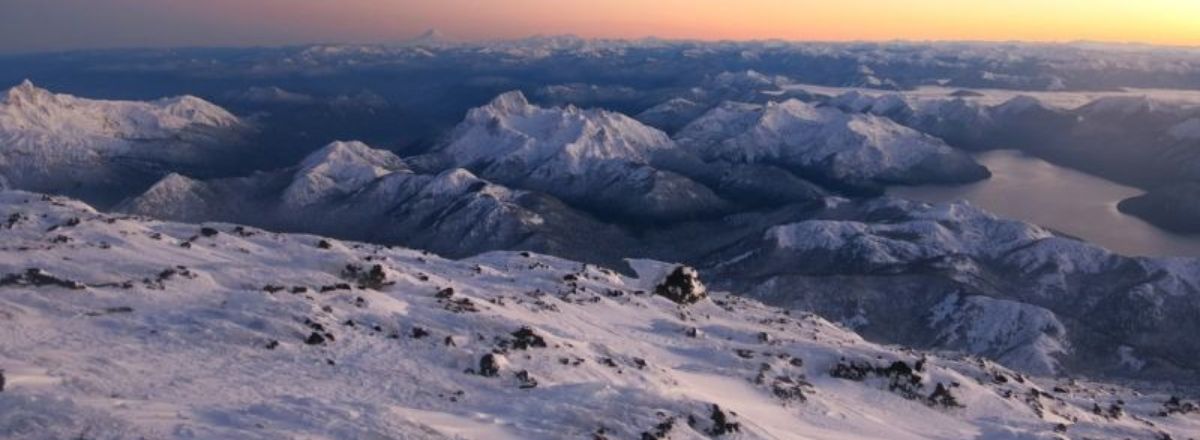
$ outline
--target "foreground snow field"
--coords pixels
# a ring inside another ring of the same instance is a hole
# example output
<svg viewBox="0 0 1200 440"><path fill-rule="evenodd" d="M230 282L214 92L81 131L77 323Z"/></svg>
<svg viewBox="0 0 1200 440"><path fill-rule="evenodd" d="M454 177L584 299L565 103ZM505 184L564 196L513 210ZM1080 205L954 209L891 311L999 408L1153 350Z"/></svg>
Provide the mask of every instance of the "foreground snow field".
<svg viewBox="0 0 1200 440"><path fill-rule="evenodd" d="M6 382L0 394L0 438L203 438L420 439L831 438L842 439L1191 438L1200 435L1200 414L1193 403L1163 393L1081 381L1028 377L981 359L875 345L818 317L770 307L721 292L707 292L691 271L647 260L630 262L639 275L630 278L602 268L534 254L502 252L454 262L421 252L220 224L191 225L101 214L80 202L25 192L0 191L0 365Z"/></svg>

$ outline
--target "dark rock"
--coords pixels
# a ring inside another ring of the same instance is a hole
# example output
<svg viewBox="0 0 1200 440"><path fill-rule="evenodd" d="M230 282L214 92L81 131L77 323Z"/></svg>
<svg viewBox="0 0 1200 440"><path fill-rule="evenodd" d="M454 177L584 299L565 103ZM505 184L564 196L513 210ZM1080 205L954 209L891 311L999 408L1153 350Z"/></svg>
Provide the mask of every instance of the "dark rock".
<svg viewBox="0 0 1200 440"><path fill-rule="evenodd" d="M498 376L502 367L499 354L488 353L481 358L479 364L479 370L478 374L485 377L494 377Z"/></svg>
<svg viewBox="0 0 1200 440"><path fill-rule="evenodd" d="M670 417L657 424L649 431L643 432L641 435L641 440L663 440L669 438L671 432L674 428L676 422L676 418Z"/></svg>
<svg viewBox="0 0 1200 440"><path fill-rule="evenodd" d="M321 345L326 342L326 338L321 335L321 334L314 331L308 337L304 342L308 345Z"/></svg>
<svg viewBox="0 0 1200 440"><path fill-rule="evenodd" d="M361 288L377 290L395 283L388 281L386 273L382 265L378 264L373 265L369 270L364 270L361 266L353 264L347 264L342 273L342 277L355 282Z"/></svg>
<svg viewBox="0 0 1200 440"><path fill-rule="evenodd" d="M716 404L712 404L711 408L710 419L713 425L708 431L709 435L720 436L736 432L740 432L740 423L730 421L729 416Z"/></svg>
<svg viewBox="0 0 1200 440"><path fill-rule="evenodd" d="M522 370L516 373L516 377L520 383L519 388L524 389L530 389L538 387L538 381L526 370Z"/></svg>
<svg viewBox="0 0 1200 440"><path fill-rule="evenodd" d="M678 304L692 304L707 298L707 290L700 280L698 274L695 269L685 266L679 266L674 270L655 288L655 294L666 298Z"/></svg>
<svg viewBox="0 0 1200 440"><path fill-rule="evenodd" d="M934 391L928 396L928 403L932 406L939 406L945 408L950 408L963 407L950 392L949 389L939 382L936 386Z"/></svg>
<svg viewBox="0 0 1200 440"><path fill-rule="evenodd" d="M11 274L0 277L0 287L5 286L31 286L35 287L54 286L75 290L81 290L87 288L84 284L76 281L59 278L51 275L39 268L30 268L20 274Z"/></svg>
<svg viewBox="0 0 1200 440"><path fill-rule="evenodd" d="M514 339L512 342L512 348L520 350L527 350L531 348L546 348L547 344L544 338L536 333L531 327L523 327L512 333Z"/></svg>

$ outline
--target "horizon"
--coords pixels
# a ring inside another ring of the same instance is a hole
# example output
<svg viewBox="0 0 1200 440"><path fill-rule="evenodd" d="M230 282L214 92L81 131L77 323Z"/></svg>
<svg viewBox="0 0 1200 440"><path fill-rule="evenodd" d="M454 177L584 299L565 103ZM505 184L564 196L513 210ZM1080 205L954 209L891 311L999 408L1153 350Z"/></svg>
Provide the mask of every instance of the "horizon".
<svg viewBox="0 0 1200 440"><path fill-rule="evenodd" d="M668 43L685 44L689 43L708 44L736 43L741 44L761 43L850 45L861 44L964 45L997 45L1012 44L1034 46L1082 46L1093 45L1114 48L1200 50L1200 44L1177 44L1134 41L1078 39L1073 40L933 39L849 39L841 40L766 38L747 38L743 39L667 37L652 35L621 37L589 36L570 33L544 34L539 33L512 37L462 39L442 33L435 28L429 28L408 38L391 41L364 41L318 40L289 42L270 44L198 44L165 46L155 45L137 45L46 49L9 51L0 50L0 56L48 55L66 53L107 52L165 50L195 50L218 49L243 50L322 46L370 46L401 47L414 43L429 32L437 31L444 37L443 44L450 46L470 46L519 42L542 38L577 38L584 41L633 43L650 40Z"/></svg>
<svg viewBox="0 0 1200 440"><path fill-rule="evenodd" d="M70 0L12 0L0 7L0 54L22 54L107 49L231 47L271 47L316 44L393 44L403 42L428 29L437 29L464 43L513 40L535 36L572 35L587 39L633 40L655 38L671 41L781 41L801 43L918 42L922 43L985 42L1015 42L1057 44L1090 43L1200 48L1200 33L1192 30L1191 18L1200 17L1200 3L1177 0L1154 0L1132 4L1113 1L1058 0L1051 2L1020 0L1003 4L962 5L948 0L922 0L901 4L863 0L847 0L834 5L816 1L753 0L734 6L715 0L670 0L647 6L628 0L583 3L578 1L516 0L504 4L463 0L454 0L430 4L408 0L348 0L336 3L312 0L198 1L99 0L103 5L84 10Z"/></svg>

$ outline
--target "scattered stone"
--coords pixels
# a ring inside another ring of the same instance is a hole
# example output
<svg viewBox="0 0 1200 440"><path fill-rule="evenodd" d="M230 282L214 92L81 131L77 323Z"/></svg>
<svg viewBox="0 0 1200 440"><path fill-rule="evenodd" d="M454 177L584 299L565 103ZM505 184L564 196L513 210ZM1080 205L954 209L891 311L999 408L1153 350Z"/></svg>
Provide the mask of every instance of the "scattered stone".
<svg viewBox="0 0 1200 440"><path fill-rule="evenodd" d="M843 359L829 372L832 377L855 381L862 381L871 376L884 378L888 380L888 390L910 400L917 400L922 401L931 406L955 407L960 406L944 385L940 383L933 393L927 396L921 391L923 387L922 376L905 362L896 360L887 367L877 367L868 362L849 362Z"/></svg>
<svg viewBox="0 0 1200 440"><path fill-rule="evenodd" d="M200 229L200 235L207 237L213 237L219 234L219 231L213 228L209 227L204 227Z"/></svg>
<svg viewBox="0 0 1200 440"><path fill-rule="evenodd" d="M387 275L382 265L378 264L373 265L370 270L364 270L361 266L353 264L347 264L342 273L342 277L355 282L362 289L367 289L378 290L395 283L387 281Z"/></svg>
<svg viewBox="0 0 1200 440"><path fill-rule="evenodd" d="M789 376L776 376L772 382L771 389L773 395L785 403L798 402L805 402L807 398L805 391L812 388L812 384L802 379L796 378Z"/></svg>
<svg viewBox="0 0 1200 440"><path fill-rule="evenodd" d="M135 310L131 307L125 306L120 306L118 307L110 307L97 311L90 311L85 313L85 315L90 317L94 317L112 314L132 313Z"/></svg>
<svg viewBox="0 0 1200 440"><path fill-rule="evenodd" d="M30 268L20 274L11 274L0 277L0 287L7 286L31 286L35 287L54 286L61 287L73 290L81 290L87 288L84 284L76 281L59 278L52 275L39 268Z"/></svg>
<svg viewBox="0 0 1200 440"><path fill-rule="evenodd" d="M641 435L641 440L663 440L669 438L671 432L674 428L676 421L676 417L669 417L656 425L649 431L643 432Z"/></svg>
<svg viewBox="0 0 1200 440"><path fill-rule="evenodd" d="M276 340L270 340L265 346L265 348L269 350L273 350L279 347L280 343Z"/></svg>
<svg viewBox="0 0 1200 440"><path fill-rule="evenodd" d="M479 312L479 310L475 303L468 298L459 298L455 300L443 300L445 309L454 313L472 313Z"/></svg>
<svg viewBox="0 0 1200 440"><path fill-rule="evenodd" d="M516 377L520 383L519 388L524 389L530 389L538 387L538 381L526 370L522 370L516 373Z"/></svg>
<svg viewBox="0 0 1200 440"><path fill-rule="evenodd" d="M308 337L304 342L308 345L321 345L325 343L326 339L320 334L314 331Z"/></svg>
<svg viewBox="0 0 1200 440"><path fill-rule="evenodd" d="M332 244L328 241L323 239L317 243L317 247L321 249L325 249L327 250L332 248Z"/></svg>
<svg viewBox="0 0 1200 440"><path fill-rule="evenodd" d="M512 333L514 339L512 342L512 348L520 350L527 350L531 348L546 348L547 344L544 338L536 333L531 327L523 327Z"/></svg>
<svg viewBox="0 0 1200 440"><path fill-rule="evenodd" d="M411 337L414 339L420 339L430 335L430 332L425 329L421 327L414 327L411 331Z"/></svg>
<svg viewBox="0 0 1200 440"><path fill-rule="evenodd" d="M740 423L730 421L730 417L716 404L712 404L711 408L710 419L713 425L708 431L709 434L715 436L721 436L736 432L740 432Z"/></svg>
<svg viewBox="0 0 1200 440"><path fill-rule="evenodd" d="M479 375L486 377L494 377L498 376L502 368L504 362L502 356L494 353L488 353L481 358L479 364Z"/></svg>
<svg viewBox="0 0 1200 440"><path fill-rule="evenodd" d="M1157 414L1161 417L1167 417L1171 415L1178 414L1184 415L1193 413L1200 412L1200 406L1193 402L1182 401L1178 396L1171 396L1163 405L1163 409Z"/></svg>
<svg viewBox="0 0 1200 440"><path fill-rule="evenodd" d="M927 403L932 406L939 406L945 408L952 408L963 407L950 392L949 389L939 382L936 386L934 391L928 396Z"/></svg>

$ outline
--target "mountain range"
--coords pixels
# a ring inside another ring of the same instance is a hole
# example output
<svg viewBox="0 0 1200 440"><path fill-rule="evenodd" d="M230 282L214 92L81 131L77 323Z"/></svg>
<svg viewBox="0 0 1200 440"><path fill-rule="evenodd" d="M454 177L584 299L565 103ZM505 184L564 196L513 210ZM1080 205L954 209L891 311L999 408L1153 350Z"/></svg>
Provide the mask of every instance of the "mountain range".
<svg viewBox="0 0 1200 440"><path fill-rule="evenodd" d="M328 143L287 166L234 175L213 171L212 164L237 158L255 124L196 97L169 98L146 102L93 100L54 94L25 83L9 90L0 110L0 285L16 293L0 301L0 325L11 327L0 356L19 394L1 393L0 433L95 431L100 438L160 435L219 437L261 428L263 438L288 437L313 429L339 429L339 436L424 438L555 438L564 424L594 438L709 438L738 433L746 438L826 437L835 431L847 438L1052 438L1056 436L1182 438L1198 429L1190 406L1168 393L1198 385L1200 260L1128 257L1033 224L1001 218L964 202L929 205L880 195L887 185L968 184L991 176L968 152L1019 144L1029 153L1103 172L1121 160L1147 172L1113 175L1130 183L1167 185L1122 204L1121 209L1184 224L1192 194L1194 108L1150 99L1105 98L1068 110L1025 96L989 105L968 94L926 100L893 93L824 95L792 90L788 79L745 72L709 78L713 87L629 114L597 108L534 104L520 91L505 92L472 109L429 149L408 156L353 140ZM236 391L214 393L214 372L233 369ZM260 369L290 373L313 386L302 389ZM147 373L158 355L175 373ZM264 400L289 402L280 408L238 406ZM344 406L354 393L369 393L352 411ZM1137 130L1113 130L1129 120L1142 121ZM83 202L17 190L69 195ZM224 359L254 359L235 368Z"/></svg>

